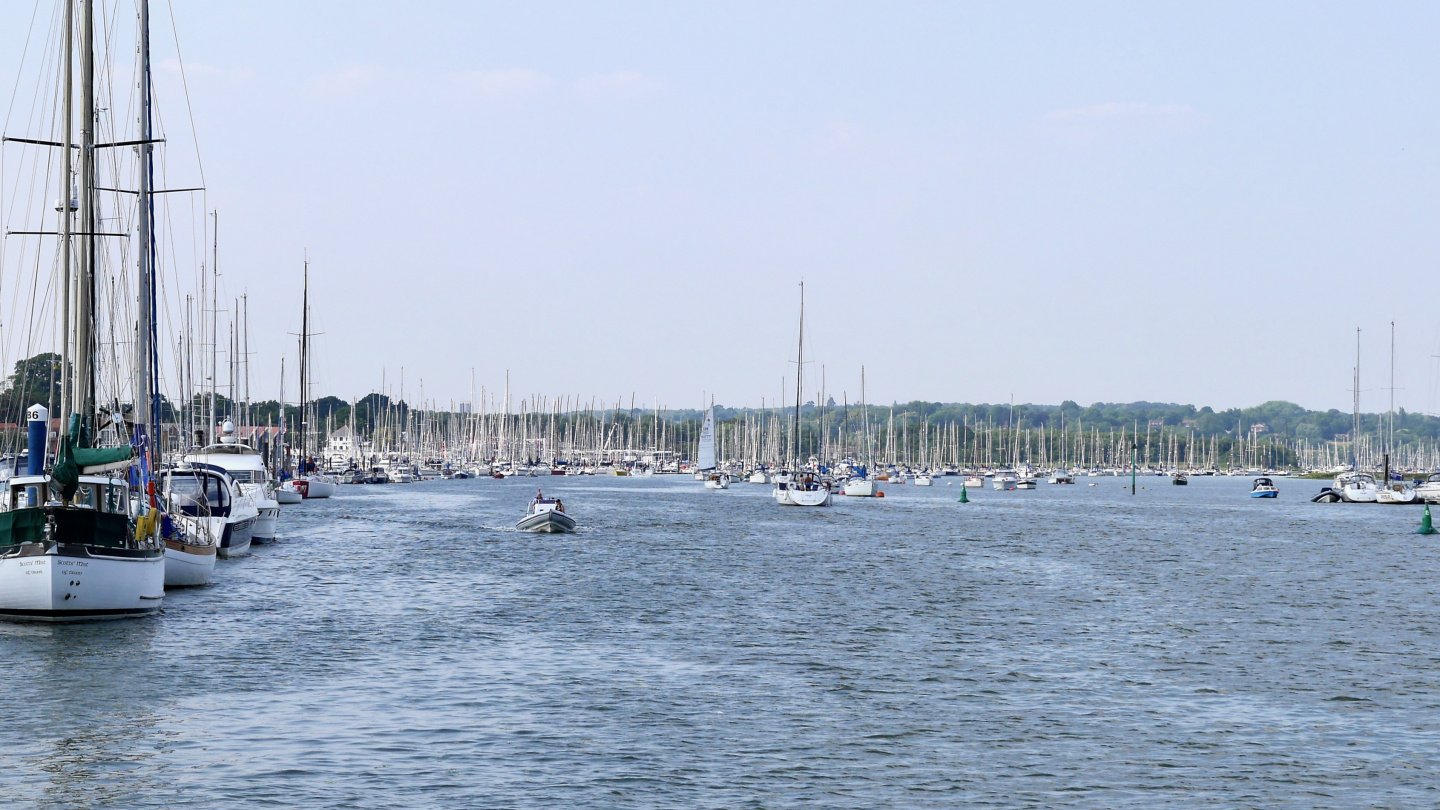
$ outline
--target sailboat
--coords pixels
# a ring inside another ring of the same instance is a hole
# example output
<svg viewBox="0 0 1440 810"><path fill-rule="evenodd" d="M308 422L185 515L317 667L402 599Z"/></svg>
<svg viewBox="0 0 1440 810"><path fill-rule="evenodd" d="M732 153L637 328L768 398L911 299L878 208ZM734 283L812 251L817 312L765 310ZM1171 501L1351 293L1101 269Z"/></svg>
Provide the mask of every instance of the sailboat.
<svg viewBox="0 0 1440 810"><path fill-rule="evenodd" d="M714 429L714 408L713 403L707 410L702 425L699 443L697 471L703 476L704 488L712 490L720 490L727 489L730 483L728 474L717 470Z"/></svg>
<svg viewBox="0 0 1440 810"><path fill-rule="evenodd" d="M309 362L308 299L308 258L304 263L302 303L302 326L300 356L300 407L299 411L300 425L300 472L289 485L305 499L327 499L337 491L338 483L333 477L320 472L314 459L309 455L307 440L308 415L307 411ZM392 475L392 479L402 482L415 480L405 471L400 476Z"/></svg>
<svg viewBox="0 0 1440 810"><path fill-rule="evenodd" d="M778 474L772 494L778 505L819 507L831 505L832 497L829 482L814 471L806 469L801 463L801 406L803 386L803 338L804 332L803 309L803 281L800 287L800 312L793 441L793 472Z"/></svg>
<svg viewBox="0 0 1440 810"><path fill-rule="evenodd" d="M865 370L862 365L861 396L862 422L862 430L864 446L865 465L856 471L854 475L843 484L841 492L848 497L875 497L878 493L878 482L870 478L869 471L873 466L868 418L868 407L865 394Z"/></svg>
<svg viewBox="0 0 1440 810"><path fill-rule="evenodd" d="M59 236L61 288L61 410L68 417L54 457L47 456L48 408L38 404L28 408L28 456L24 474L9 478L0 497L0 619L66 621L144 616L158 611L164 599L165 556L160 512L131 492L128 475L138 462L142 483L154 467L149 445L154 377L152 285L153 271L148 250L142 250L135 366L137 403L143 405L132 445L93 448L91 438L100 429L118 438L124 427L117 412L103 414L96 406L97 368L94 335L98 224L96 149L107 145L95 143L94 4L84 2L81 19L75 20L76 3L69 0L64 5L62 141L28 141L59 150L59 231L38 233ZM80 29L81 89L80 106L81 142L74 142L74 37L77 21ZM149 246L149 187L141 186L142 240ZM148 80L145 84L146 115L142 116L141 155L149 155ZM72 201L70 187L74 158L81 161L79 197ZM148 6L141 0L142 33L148 28ZM148 164L142 171L142 183L149 183ZM141 50L148 64L148 35Z"/></svg>

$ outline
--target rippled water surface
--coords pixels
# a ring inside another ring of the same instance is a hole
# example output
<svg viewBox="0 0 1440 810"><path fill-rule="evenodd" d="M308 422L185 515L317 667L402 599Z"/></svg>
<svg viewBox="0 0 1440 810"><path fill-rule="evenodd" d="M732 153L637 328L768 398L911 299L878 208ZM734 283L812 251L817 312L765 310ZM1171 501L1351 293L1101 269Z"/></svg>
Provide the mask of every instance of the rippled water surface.
<svg viewBox="0 0 1440 810"><path fill-rule="evenodd" d="M543 478L582 525L574 536L535 536L511 531L537 482L481 480L344 488L336 499L284 508L281 541L220 565L211 587L169 593L161 618L78 626L0 625L0 804L9 807L783 807L1115 806L1433 807L1440 801L1440 646L1436 628L1440 537L1416 537L1417 508L1306 504L1321 482L1282 481L1279 501L1251 501L1246 479L1195 479L1184 489L1150 477L1134 498L1118 478L1091 478L1029 492L976 492L961 506L958 477L814 510L775 507L764 485L708 493L690 478L629 479Z"/></svg>

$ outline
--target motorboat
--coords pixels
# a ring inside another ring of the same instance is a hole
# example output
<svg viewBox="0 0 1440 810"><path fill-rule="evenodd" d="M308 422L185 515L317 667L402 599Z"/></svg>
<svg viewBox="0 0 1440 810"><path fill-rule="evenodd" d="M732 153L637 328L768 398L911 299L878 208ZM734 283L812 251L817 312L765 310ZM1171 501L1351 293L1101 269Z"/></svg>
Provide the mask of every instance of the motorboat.
<svg viewBox="0 0 1440 810"><path fill-rule="evenodd" d="M1272 499L1278 497L1278 489L1269 477L1259 477L1254 480L1250 497L1255 498L1268 498Z"/></svg>
<svg viewBox="0 0 1440 810"><path fill-rule="evenodd" d="M275 488L273 494L278 504L283 505L289 505L298 504L303 501L303 495L296 487L293 481L286 481Z"/></svg>
<svg viewBox="0 0 1440 810"><path fill-rule="evenodd" d="M546 499L539 490L528 508L526 515L516 526L517 530L541 533L572 533L576 524L574 519L565 512L563 503L560 498Z"/></svg>
<svg viewBox="0 0 1440 810"><path fill-rule="evenodd" d="M297 477L292 481L305 499L326 499L332 497L338 489L338 481L332 476L315 472L311 472Z"/></svg>
<svg viewBox="0 0 1440 810"><path fill-rule="evenodd" d="M1020 490L1033 490L1037 489L1037 481L1033 478L1025 477L1027 478L1020 478L1015 484L1015 489Z"/></svg>
<svg viewBox="0 0 1440 810"><path fill-rule="evenodd" d="M1006 491L1015 490L1019 481L1019 477L1012 472L1002 470L995 473L992 479L992 485L995 490Z"/></svg>
<svg viewBox="0 0 1440 810"><path fill-rule="evenodd" d="M704 482L704 488L712 490L719 490L728 489L730 481L730 476L726 473L716 471L712 471L707 476Z"/></svg>
<svg viewBox="0 0 1440 810"><path fill-rule="evenodd" d="M1376 503L1379 487L1374 477L1368 473L1356 472L1346 472L1336 476L1332 489L1342 502L1353 503Z"/></svg>
<svg viewBox="0 0 1440 810"><path fill-rule="evenodd" d="M1416 485L1415 490L1418 496L1427 503L1440 503L1440 473L1436 473L1428 475L1426 480Z"/></svg>
<svg viewBox="0 0 1440 810"><path fill-rule="evenodd" d="M933 486L933 477L927 473L917 474L914 483L915 486Z"/></svg>
<svg viewBox="0 0 1440 810"><path fill-rule="evenodd" d="M201 467L213 467L225 472L238 487L239 496L252 502L258 514L252 533L252 542L259 544L273 541L277 535L280 501L275 495L275 488L258 450L240 442L236 436L234 423L228 419L222 426L220 443L204 446L199 451L187 454L182 458L186 465ZM302 481L296 482L296 488L308 486Z"/></svg>
<svg viewBox="0 0 1440 810"><path fill-rule="evenodd" d="M966 476L962 484L968 488L984 488L986 481L985 476L977 473Z"/></svg>
<svg viewBox="0 0 1440 810"><path fill-rule="evenodd" d="M168 511L178 515L200 518L223 518L223 526L214 530L217 541L217 552L220 558L231 558L246 553L252 542L254 526L259 516L253 501L241 493L238 485L224 471L212 466L187 466L163 471L158 475L157 489L164 494L164 502Z"/></svg>
<svg viewBox="0 0 1440 810"><path fill-rule="evenodd" d="M1176 471L1172 477L1172 485L1180 486L1184 486L1188 485L1188 477L1183 473Z"/></svg>
<svg viewBox="0 0 1440 810"><path fill-rule="evenodd" d="M1062 470L1057 470L1052 473L1048 481L1049 484L1066 484L1073 485L1075 482L1074 476Z"/></svg>

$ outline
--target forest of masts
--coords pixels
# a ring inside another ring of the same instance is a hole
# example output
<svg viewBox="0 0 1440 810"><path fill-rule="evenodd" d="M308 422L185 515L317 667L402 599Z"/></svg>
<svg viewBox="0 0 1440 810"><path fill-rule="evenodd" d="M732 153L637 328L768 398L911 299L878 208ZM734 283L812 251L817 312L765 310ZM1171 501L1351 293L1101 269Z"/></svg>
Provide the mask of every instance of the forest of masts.
<svg viewBox="0 0 1440 810"><path fill-rule="evenodd" d="M1440 468L1440 446L1430 439L1396 446L1381 436L1361 436L1359 441L1311 441L1237 429L1231 434L1204 436L1185 426L1087 427L1083 421L1058 427L962 420L938 422L878 406L818 407L806 405L799 420L799 462L830 464L848 459L862 466L911 468L1039 468L1126 469L1133 463L1147 470L1214 470L1379 468L1388 443L1391 468L1420 470ZM322 453L324 437L346 425L357 434L364 461L402 455L414 458L530 464L677 464L696 457L703 415L695 410L672 412L590 402L578 409L573 398L530 397L508 407L493 401L477 410L465 407L410 409L404 402L371 396L321 416L311 412L312 453ZM789 466L796 462L794 408L732 410L715 425L716 453L723 466L741 469Z"/></svg>

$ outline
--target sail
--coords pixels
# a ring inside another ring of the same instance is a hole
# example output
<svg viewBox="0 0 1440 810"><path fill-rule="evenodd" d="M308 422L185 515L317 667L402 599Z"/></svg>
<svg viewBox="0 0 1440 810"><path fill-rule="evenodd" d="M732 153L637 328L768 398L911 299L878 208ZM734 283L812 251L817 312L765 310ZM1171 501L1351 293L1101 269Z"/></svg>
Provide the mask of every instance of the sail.
<svg viewBox="0 0 1440 810"><path fill-rule="evenodd" d="M713 406L707 410L701 431L698 458L700 471L709 470L716 468L716 460L714 434L714 411Z"/></svg>
<svg viewBox="0 0 1440 810"><path fill-rule="evenodd" d="M62 438L52 473L52 479L67 500L75 495L78 490L78 479L81 474L102 472L127 467L134 454L134 447L130 445L100 449L88 447L88 438L82 429L79 414L72 414L67 434Z"/></svg>

